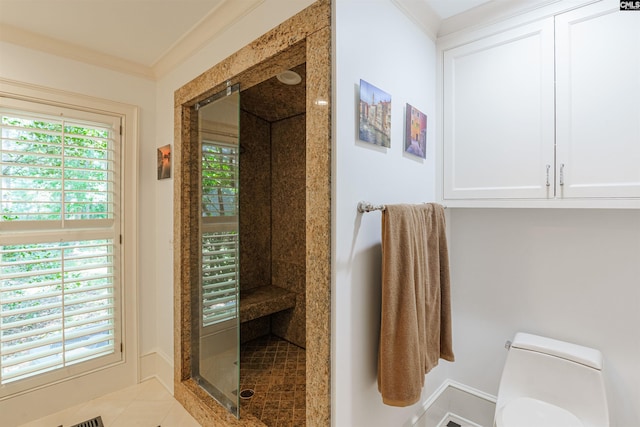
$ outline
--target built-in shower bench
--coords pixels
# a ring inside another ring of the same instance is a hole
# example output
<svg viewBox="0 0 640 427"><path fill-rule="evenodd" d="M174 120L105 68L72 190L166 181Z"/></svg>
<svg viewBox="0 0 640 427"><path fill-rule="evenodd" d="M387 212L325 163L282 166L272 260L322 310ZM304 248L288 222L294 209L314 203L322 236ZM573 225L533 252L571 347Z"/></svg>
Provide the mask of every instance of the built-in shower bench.
<svg viewBox="0 0 640 427"><path fill-rule="evenodd" d="M292 292L274 285L269 285L265 286L261 286L249 289L240 290L240 322L243 323L281 311L289 309L294 307L296 303L296 294Z"/></svg>

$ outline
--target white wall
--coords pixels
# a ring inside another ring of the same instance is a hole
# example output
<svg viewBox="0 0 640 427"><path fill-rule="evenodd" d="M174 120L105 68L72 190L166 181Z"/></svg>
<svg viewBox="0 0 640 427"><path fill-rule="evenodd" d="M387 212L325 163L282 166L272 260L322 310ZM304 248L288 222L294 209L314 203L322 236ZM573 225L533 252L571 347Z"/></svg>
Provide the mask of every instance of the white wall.
<svg viewBox="0 0 640 427"><path fill-rule="evenodd" d="M364 200L376 203L417 203L434 200L435 93L435 43L389 0L337 0L334 4L335 39L334 104L333 230L332 349L332 424L337 427L358 426L400 426L420 412L421 402L408 408L398 408L384 405L377 389L377 351L380 316L380 212L358 214L356 210L357 201ZM358 140L358 92L360 78L392 95L391 149L383 149ZM406 102L428 115L427 160L404 154L404 112ZM422 402L441 384L446 375L448 362L441 361L439 366L427 375Z"/></svg>
<svg viewBox="0 0 640 427"><path fill-rule="evenodd" d="M450 257L452 272L453 335L457 361L449 369L451 379L496 395L506 352L502 345L518 331L534 333L601 349L605 358L604 370L613 427L640 426L640 211L634 210L450 209Z"/></svg>

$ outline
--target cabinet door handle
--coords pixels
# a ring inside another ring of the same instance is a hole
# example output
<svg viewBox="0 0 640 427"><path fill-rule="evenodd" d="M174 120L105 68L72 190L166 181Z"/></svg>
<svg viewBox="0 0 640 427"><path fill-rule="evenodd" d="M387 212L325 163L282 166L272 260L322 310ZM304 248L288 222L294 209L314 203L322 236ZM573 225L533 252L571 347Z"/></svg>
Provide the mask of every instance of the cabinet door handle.
<svg viewBox="0 0 640 427"><path fill-rule="evenodd" d="M564 186L564 168L565 164L561 164L560 168L559 177L559 182L560 186Z"/></svg>
<svg viewBox="0 0 640 427"><path fill-rule="evenodd" d="M546 186L549 187L550 187L550 169L551 167L548 163L546 166Z"/></svg>

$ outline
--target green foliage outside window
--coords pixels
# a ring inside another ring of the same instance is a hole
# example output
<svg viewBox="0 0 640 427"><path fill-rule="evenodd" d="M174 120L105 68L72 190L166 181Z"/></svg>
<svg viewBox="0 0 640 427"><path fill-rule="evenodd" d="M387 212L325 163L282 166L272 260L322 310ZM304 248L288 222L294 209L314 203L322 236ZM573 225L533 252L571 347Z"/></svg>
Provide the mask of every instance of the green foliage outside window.
<svg viewBox="0 0 640 427"><path fill-rule="evenodd" d="M2 115L2 167L1 174L3 194L1 221L30 220L61 220L64 213L64 219L105 219L112 215L109 208L110 183L113 179L110 165L112 161L109 145L109 130L20 118Z"/></svg>

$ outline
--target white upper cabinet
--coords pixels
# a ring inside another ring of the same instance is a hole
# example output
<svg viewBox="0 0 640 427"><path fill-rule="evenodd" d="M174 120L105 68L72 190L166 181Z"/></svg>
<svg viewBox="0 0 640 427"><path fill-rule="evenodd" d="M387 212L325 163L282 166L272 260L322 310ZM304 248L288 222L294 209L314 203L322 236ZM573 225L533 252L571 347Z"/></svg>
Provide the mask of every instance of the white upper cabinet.
<svg viewBox="0 0 640 427"><path fill-rule="evenodd" d="M443 202L452 206L611 207L640 207L640 12L619 11L619 2L606 0L562 13L553 13L537 20L521 19L522 25L504 22L447 42L442 51L442 144L440 148Z"/></svg>
<svg viewBox="0 0 640 427"><path fill-rule="evenodd" d="M446 199L507 198L546 198L552 191L554 152L554 94L553 19L541 21L447 50L444 54L443 88L444 92L444 186ZM549 165L549 187L547 187L547 165Z"/></svg>
<svg viewBox="0 0 640 427"><path fill-rule="evenodd" d="M558 198L604 197L625 198L640 198L640 12L619 11L618 7L610 8L608 3L598 3L556 16L556 169L559 177Z"/></svg>

